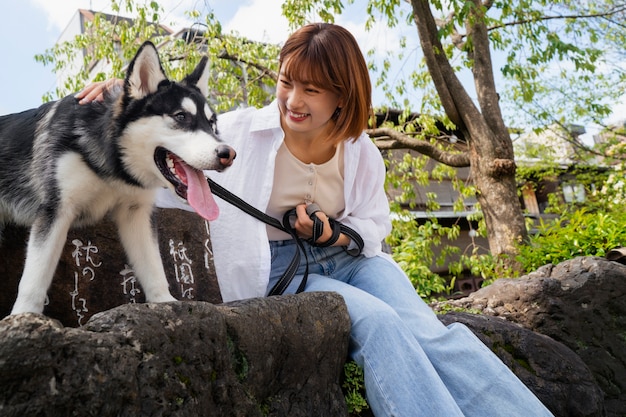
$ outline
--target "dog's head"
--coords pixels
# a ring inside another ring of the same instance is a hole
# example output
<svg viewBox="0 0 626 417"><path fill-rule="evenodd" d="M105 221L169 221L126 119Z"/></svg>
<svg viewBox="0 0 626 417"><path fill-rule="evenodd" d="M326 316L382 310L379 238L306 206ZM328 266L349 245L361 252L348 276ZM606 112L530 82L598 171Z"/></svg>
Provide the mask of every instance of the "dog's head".
<svg viewBox="0 0 626 417"><path fill-rule="evenodd" d="M155 46L147 41L140 48L129 66L118 108L118 118L126 122L120 141L123 165L139 183L148 188L163 186L168 187L192 206L197 213L208 220L216 219L219 212L202 170L222 171L231 165L235 157L235 151L219 139L217 127L217 117L207 102L209 73L206 56L201 60L193 72L180 82L170 81L165 75Z"/></svg>

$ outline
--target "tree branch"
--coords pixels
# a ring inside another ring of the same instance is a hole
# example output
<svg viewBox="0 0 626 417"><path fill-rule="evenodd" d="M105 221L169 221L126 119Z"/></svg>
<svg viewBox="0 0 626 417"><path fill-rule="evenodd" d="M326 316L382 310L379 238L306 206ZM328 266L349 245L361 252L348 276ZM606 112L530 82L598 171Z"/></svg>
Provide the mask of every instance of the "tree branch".
<svg viewBox="0 0 626 417"><path fill-rule="evenodd" d="M270 69L255 62L251 62L240 58L236 55L233 55L224 50L218 55L218 58L223 59L229 60L234 62L241 63L248 65L260 71L262 76L267 76L271 78L275 81L279 80L278 79L278 74L274 71Z"/></svg>
<svg viewBox="0 0 626 417"><path fill-rule="evenodd" d="M509 157L508 154L512 147L502 147L499 139L505 130L500 129L500 125L495 125L495 132L490 126L459 80L446 55L438 35L438 29L430 8L430 2L426 0L410 0L413 7L413 16L417 26L421 45L429 72L437 90L446 113L455 126L466 135L472 146L472 152L483 157ZM476 23L477 26L485 23ZM506 152L503 156L501 150Z"/></svg>
<svg viewBox="0 0 626 417"><path fill-rule="evenodd" d="M494 154L501 158L513 158L513 149L508 130L504 122L499 104L499 97L495 85L488 32L485 23L485 10L481 5L481 0L474 0L474 6L471 10L468 26L468 32L472 34L472 48L468 53L473 62L472 70L480 111L490 129L494 133L493 138L497 143L494 149Z"/></svg>
<svg viewBox="0 0 626 417"><path fill-rule="evenodd" d="M411 0L411 4L413 9L413 17L416 23L421 46L428 69L441 101L442 105L451 121L459 128L463 129L464 125L461 117L459 108L455 102L451 89L455 87L448 82L450 77L445 72L454 72L449 67L449 63L445 55L444 49L440 41L437 37L438 29L434 18L430 9L430 3L426 0Z"/></svg>
<svg viewBox="0 0 626 417"><path fill-rule="evenodd" d="M426 141L414 139L403 133L390 128L366 129L366 133L375 140L377 147L382 150L403 149L409 149L414 150L435 160L446 165L454 167L466 167L470 166L470 160L468 152L456 153L448 152L440 149Z"/></svg>
<svg viewBox="0 0 626 417"><path fill-rule="evenodd" d="M488 27L487 30L489 32L507 27L522 25L530 23L542 21L557 20L580 19L584 19L607 18L616 14L626 11L626 5L601 13L579 14L566 15L544 16L539 18L525 19L509 22L505 22L500 24ZM456 32L454 46L463 45L465 44L459 40L467 37L469 33L463 34Z"/></svg>

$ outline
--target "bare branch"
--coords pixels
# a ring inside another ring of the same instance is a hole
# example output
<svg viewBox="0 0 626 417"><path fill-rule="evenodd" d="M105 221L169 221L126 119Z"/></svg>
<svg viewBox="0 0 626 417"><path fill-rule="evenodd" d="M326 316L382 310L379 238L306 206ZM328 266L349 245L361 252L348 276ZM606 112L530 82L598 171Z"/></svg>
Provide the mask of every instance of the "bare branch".
<svg viewBox="0 0 626 417"><path fill-rule="evenodd" d="M489 32L507 27L522 25L536 22L554 20L583 19L588 19L601 18L606 19L619 13L626 11L626 5L621 7L601 13L579 14L564 15L544 16L540 18L524 19L508 22L504 22L500 24L488 27L487 30ZM467 38L468 34L455 33L453 40L454 45L459 49L459 45L464 45L459 39ZM489 4L489 2L485 2L484 4Z"/></svg>
<svg viewBox="0 0 626 417"><path fill-rule="evenodd" d="M255 68L261 72L261 75L265 75L271 78L275 81L278 80L278 74L274 71L270 69L255 62L251 62L246 60L244 60L235 55L230 54L224 49L218 56L218 58L232 61L245 64Z"/></svg>
<svg viewBox="0 0 626 417"><path fill-rule="evenodd" d="M468 152L458 153L447 152L438 148L427 141L415 139L399 131L389 128L378 128L376 129L369 129L365 131L371 138L375 139L377 147L382 150L401 149L409 149L414 150L435 160L446 165L454 167L467 167L471 165Z"/></svg>
<svg viewBox="0 0 626 417"><path fill-rule="evenodd" d="M593 156L605 157L604 153L596 150L586 145L578 139L578 137L572 133L568 127L558 121L553 122L560 127L565 134L557 133L559 138L570 144L573 148L575 153L578 154L595 155ZM615 159L623 159L619 157Z"/></svg>

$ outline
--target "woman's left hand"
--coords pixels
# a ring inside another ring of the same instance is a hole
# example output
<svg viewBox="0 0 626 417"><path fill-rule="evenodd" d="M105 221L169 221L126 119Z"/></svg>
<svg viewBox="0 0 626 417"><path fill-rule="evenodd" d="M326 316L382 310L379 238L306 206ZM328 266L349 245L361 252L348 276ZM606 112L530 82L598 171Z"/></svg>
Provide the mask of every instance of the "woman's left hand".
<svg viewBox="0 0 626 417"><path fill-rule="evenodd" d="M103 95L105 91L114 87L123 85L123 80L114 78L103 81L91 83L86 86L79 92L74 96L79 100L79 104L86 104L92 101L103 101L104 97Z"/></svg>

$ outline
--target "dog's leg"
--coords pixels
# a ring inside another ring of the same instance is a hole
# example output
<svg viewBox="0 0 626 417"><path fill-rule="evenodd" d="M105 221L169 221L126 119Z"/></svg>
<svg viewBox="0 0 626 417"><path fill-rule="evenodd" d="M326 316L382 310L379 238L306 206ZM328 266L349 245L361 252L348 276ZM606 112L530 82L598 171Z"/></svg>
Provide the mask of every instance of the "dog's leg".
<svg viewBox="0 0 626 417"><path fill-rule="evenodd" d="M58 218L50 225L46 224L50 220L41 217L32 225L28 242L26 260L23 272L19 285L17 298L12 310L11 314L17 314L27 312L42 313L48 289L51 283L66 240L71 221L66 218Z"/></svg>
<svg viewBox="0 0 626 417"><path fill-rule="evenodd" d="M129 208L118 209L114 214L114 219L117 225L121 241L138 280L145 293L147 302L160 302L177 301L169 292L168 285L159 251L156 233L152 226L151 221L152 205L140 205Z"/></svg>

